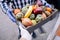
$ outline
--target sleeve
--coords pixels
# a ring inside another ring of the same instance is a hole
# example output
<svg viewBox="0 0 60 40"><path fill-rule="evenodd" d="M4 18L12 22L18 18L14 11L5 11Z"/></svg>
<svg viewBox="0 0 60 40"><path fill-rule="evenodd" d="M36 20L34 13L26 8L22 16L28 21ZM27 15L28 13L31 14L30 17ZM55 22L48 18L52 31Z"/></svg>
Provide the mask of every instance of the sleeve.
<svg viewBox="0 0 60 40"><path fill-rule="evenodd" d="M12 11L8 6L6 2L2 3L4 2L0 1L0 5L2 9L8 16L13 22L16 22L16 20L14 16L13 17L13 12Z"/></svg>
<svg viewBox="0 0 60 40"><path fill-rule="evenodd" d="M50 7L51 8L53 6L51 5L44 0L41 0L44 5Z"/></svg>

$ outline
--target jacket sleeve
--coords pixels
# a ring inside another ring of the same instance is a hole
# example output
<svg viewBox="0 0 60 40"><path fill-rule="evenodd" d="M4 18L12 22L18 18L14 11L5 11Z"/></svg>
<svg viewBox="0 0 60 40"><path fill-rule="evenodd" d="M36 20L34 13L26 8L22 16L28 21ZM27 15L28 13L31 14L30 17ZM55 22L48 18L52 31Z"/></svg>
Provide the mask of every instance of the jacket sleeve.
<svg viewBox="0 0 60 40"><path fill-rule="evenodd" d="M8 16L13 22L16 22L16 20L14 16L13 17L13 12L12 11L8 6L6 2L4 2L0 1L0 5L2 9Z"/></svg>
<svg viewBox="0 0 60 40"><path fill-rule="evenodd" d="M51 5L44 0L41 0L42 2L45 6L52 7Z"/></svg>

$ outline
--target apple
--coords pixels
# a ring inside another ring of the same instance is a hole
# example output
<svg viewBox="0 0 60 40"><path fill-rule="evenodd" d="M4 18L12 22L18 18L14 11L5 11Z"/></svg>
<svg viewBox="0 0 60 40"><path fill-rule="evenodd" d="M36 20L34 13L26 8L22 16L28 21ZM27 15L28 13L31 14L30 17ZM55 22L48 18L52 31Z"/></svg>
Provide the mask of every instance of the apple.
<svg viewBox="0 0 60 40"><path fill-rule="evenodd" d="M36 14L42 13L43 9L40 7L36 8L33 12L35 14Z"/></svg>

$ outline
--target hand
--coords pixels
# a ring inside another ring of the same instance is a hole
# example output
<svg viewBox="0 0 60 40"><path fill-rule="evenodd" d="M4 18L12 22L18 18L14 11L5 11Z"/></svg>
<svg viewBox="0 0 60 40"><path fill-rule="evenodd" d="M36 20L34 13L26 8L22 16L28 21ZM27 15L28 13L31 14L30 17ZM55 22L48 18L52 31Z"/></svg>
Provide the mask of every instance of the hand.
<svg viewBox="0 0 60 40"><path fill-rule="evenodd" d="M21 26L19 26L21 31L21 39L19 40L32 40L32 37L30 33L25 29Z"/></svg>

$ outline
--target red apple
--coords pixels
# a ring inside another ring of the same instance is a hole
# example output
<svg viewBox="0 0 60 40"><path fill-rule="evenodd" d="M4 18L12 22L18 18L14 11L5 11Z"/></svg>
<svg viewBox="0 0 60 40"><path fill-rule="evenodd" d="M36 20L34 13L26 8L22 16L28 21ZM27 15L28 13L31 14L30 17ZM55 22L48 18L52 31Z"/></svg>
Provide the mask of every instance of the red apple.
<svg viewBox="0 0 60 40"><path fill-rule="evenodd" d="M43 11L41 7L36 8L33 12L35 13L33 14L36 14L42 13L42 11Z"/></svg>

